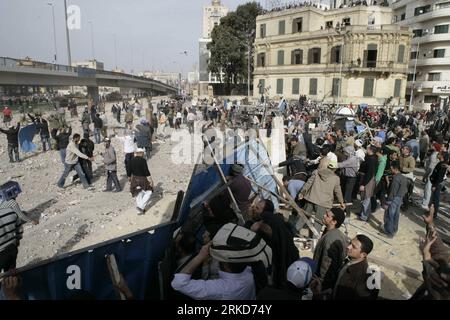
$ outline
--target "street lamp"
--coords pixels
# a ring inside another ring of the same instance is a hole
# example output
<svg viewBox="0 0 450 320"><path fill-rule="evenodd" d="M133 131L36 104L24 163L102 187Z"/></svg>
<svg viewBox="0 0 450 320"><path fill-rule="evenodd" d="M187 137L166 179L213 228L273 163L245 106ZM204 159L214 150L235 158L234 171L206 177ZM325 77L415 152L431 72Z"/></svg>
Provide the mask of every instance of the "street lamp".
<svg viewBox="0 0 450 320"><path fill-rule="evenodd" d="M89 25L90 23L91 39L91 47L92 55L92 59L95 60L95 56L94 43L94 38L93 27L93 23L92 21L88 21Z"/></svg>
<svg viewBox="0 0 450 320"><path fill-rule="evenodd" d="M52 10L52 14L53 28L54 48L55 51L54 56L54 62L56 65L57 59L57 50L56 37L56 33L55 20L54 7L53 3L47 3L47 5L51 6Z"/></svg>
<svg viewBox="0 0 450 320"><path fill-rule="evenodd" d="M413 95L416 78L416 72L418 57L420 53L419 51L420 47L420 39L417 44L417 48L414 66L413 75L413 80L411 86L410 98L409 105L409 111L413 111L413 104L412 106L413 99ZM424 36L428 33L425 29L422 33L422 36Z"/></svg>
<svg viewBox="0 0 450 320"><path fill-rule="evenodd" d="M116 35L115 33L113 34L114 40L114 55L115 67L116 72L117 70L117 42Z"/></svg>

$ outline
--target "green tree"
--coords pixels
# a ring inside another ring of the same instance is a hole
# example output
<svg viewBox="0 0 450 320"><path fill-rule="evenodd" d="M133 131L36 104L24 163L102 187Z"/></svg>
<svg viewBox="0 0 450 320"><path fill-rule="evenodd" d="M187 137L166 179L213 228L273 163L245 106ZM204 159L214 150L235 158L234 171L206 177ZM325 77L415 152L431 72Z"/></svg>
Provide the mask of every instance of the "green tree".
<svg viewBox="0 0 450 320"><path fill-rule="evenodd" d="M248 77L248 60L250 56L250 76L253 71L253 44L256 32L256 17L262 13L262 8L258 2L252 2L238 6L235 12L231 12L221 19L220 24L214 27L211 36L212 40L208 45L211 55L209 62L208 70L220 78L221 71L223 73L228 95L229 93L231 84L235 84L239 82L246 82Z"/></svg>

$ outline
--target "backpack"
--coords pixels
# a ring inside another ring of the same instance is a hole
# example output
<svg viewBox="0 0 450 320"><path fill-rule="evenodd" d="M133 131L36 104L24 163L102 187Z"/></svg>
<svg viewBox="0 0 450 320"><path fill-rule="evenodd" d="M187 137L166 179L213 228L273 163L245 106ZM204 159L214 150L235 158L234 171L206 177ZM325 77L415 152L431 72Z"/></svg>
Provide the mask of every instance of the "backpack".
<svg viewBox="0 0 450 320"><path fill-rule="evenodd" d="M272 263L272 250L261 237L260 235L250 230L232 223L227 223L219 230L213 239L213 243L210 250L211 256L218 261L233 263L253 262L262 261L267 269Z"/></svg>

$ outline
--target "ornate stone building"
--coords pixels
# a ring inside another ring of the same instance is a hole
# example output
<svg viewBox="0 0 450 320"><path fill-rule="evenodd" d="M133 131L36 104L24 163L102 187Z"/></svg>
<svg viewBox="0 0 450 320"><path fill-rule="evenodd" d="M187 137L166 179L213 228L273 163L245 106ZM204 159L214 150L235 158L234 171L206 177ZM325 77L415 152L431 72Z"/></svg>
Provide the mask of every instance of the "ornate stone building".
<svg viewBox="0 0 450 320"><path fill-rule="evenodd" d="M257 34L254 45L256 66L254 76L254 96L259 97L263 92L271 98L284 97L288 99L298 99L300 95L305 95L313 100L329 104L353 104L366 103L370 105L379 106L387 102L397 105L405 103L405 92L411 46L411 33L408 28L392 24L392 9L385 6L368 5L348 7L339 9L325 10L314 7L304 7L267 13L257 17Z"/></svg>

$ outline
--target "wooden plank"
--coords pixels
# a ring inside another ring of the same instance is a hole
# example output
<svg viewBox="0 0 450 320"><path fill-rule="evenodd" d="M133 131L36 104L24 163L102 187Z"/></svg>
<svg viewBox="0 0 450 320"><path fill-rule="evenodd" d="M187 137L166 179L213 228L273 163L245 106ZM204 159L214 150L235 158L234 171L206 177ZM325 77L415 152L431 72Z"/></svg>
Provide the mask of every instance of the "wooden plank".
<svg viewBox="0 0 450 320"><path fill-rule="evenodd" d="M106 260L110 276L116 292L120 298L122 300L126 300L126 299L125 295L116 288L117 284L118 286L120 282L120 274L114 254L111 254L106 256Z"/></svg>

